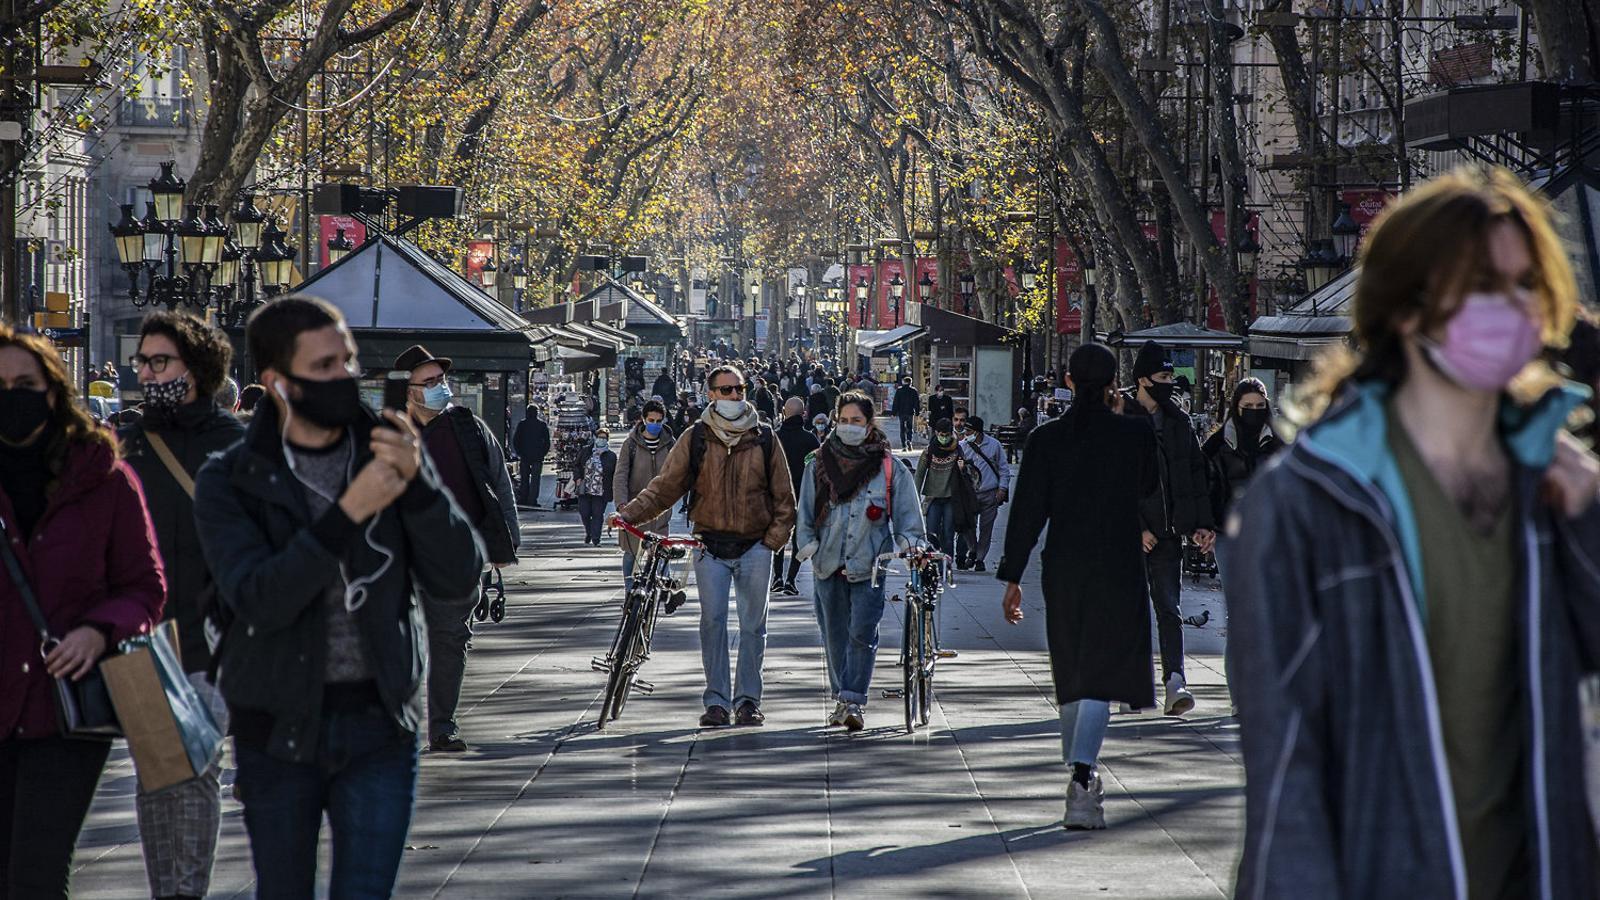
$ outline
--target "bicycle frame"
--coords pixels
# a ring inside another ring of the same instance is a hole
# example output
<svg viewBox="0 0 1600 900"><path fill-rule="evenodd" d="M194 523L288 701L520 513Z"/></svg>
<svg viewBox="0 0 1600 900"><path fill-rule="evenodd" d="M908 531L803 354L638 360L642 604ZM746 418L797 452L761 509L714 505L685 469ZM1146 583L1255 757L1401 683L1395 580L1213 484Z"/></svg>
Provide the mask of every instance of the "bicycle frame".
<svg viewBox="0 0 1600 900"><path fill-rule="evenodd" d="M900 693L904 700L907 732L913 733L918 723L927 726L931 704L933 676L938 657L937 604L948 578L949 558L941 552L913 550L879 555L874 562L874 584L878 583L881 575L895 559L907 559L909 570L900 663L902 670L902 689ZM893 696L893 691L885 691L885 696Z"/></svg>
<svg viewBox="0 0 1600 900"><path fill-rule="evenodd" d="M702 547L700 542L690 537L657 535L645 532L617 518L617 526L640 540L642 564L635 566L632 586L626 593L618 628L606 657L592 660L592 669L609 673L598 724L599 729L619 716L631 691L653 692L653 685L637 680L637 674L649 657L654 630L663 605L669 605L676 594L681 594L683 585L670 577L671 562L682 557L690 549Z"/></svg>

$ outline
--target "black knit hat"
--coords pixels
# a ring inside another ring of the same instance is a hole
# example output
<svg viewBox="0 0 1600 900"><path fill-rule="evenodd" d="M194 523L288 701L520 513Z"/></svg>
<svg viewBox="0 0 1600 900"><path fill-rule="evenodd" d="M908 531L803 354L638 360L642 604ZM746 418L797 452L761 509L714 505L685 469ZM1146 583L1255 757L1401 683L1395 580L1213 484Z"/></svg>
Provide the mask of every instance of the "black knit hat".
<svg viewBox="0 0 1600 900"><path fill-rule="evenodd" d="M1094 343L1086 343L1074 350L1069 360L1068 371L1080 395L1085 389L1092 392L1112 384L1116 380L1117 361L1113 352L1102 344Z"/></svg>
<svg viewBox="0 0 1600 900"><path fill-rule="evenodd" d="M1145 343L1139 350L1134 363L1132 374L1134 379L1150 377L1159 372L1173 372L1173 367L1167 352L1160 344L1152 340Z"/></svg>

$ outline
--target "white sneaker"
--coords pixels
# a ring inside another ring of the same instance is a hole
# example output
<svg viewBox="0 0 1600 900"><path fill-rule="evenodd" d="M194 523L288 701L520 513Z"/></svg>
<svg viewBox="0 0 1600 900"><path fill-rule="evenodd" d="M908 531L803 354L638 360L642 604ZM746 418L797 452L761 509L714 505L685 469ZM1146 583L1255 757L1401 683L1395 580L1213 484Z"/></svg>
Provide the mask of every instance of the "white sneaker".
<svg viewBox="0 0 1600 900"><path fill-rule="evenodd" d="M853 732L862 730L864 726L864 714L860 704L848 703L845 708L843 724L847 730Z"/></svg>
<svg viewBox="0 0 1600 900"><path fill-rule="evenodd" d="M1137 714L1139 711L1130 704L1124 702L1118 704L1118 714Z"/></svg>
<svg viewBox="0 0 1600 900"><path fill-rule="evenodd" d="M1168 679L1165 686L1166 703L1165 708L1165 714L1169 716L1181 716L1192 710L1196 704L1193 695L1187 690L1185 678L1180 674L1174 673Z"/></svg>
<svg viewBox="0 0 1600 900"><path fill-rule="evenodd" d="M829 716L827 721L828 727L836 727L844 725L846 712L846 703L841 700L836 700L832 711Z"/></svg>
<svg viewBox="0 0 1600 900"><path fill-rule="evenodd" d="M1089 786L1085 788L1075 780L1070 780L1066 798L1064 816L1062 822L1063 827L1070 830L1098 830L1106 828L1103 806L1103 788L1100 776L1096 775L1091 778Z"/></svg>

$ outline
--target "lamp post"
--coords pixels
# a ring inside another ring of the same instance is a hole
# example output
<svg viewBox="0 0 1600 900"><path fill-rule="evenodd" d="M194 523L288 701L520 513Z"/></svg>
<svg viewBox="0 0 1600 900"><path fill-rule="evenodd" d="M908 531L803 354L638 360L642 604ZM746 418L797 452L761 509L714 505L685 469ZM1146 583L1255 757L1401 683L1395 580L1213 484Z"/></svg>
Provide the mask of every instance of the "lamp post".
<svg viewBox="0 0 1600 900"><path fill-rule="evenodd" d="M1337 254L1345 261L1353 260L1360 235L1360 228L1351 215L1351 206L1347 203L1340 203L1339 213L1331 225L1332 241Z"/></svg>
<svg viewBox="0 0 1600 900"><path fill-rule="evenodd" d="M869 285L867 276L863 274L860 277L856 286L856 296L859 315L859 328L866 329L868 322L868 305Z"/></svg>
<svg viewBox="0 0 1600 900"><path fill-rule="evenodd" d="M1307 254L1300 263L1306 274L1307 288L1309 293L1315 293L1335 277L1340 267L1341 259L1331 240L1322 239L1313 242Z"/></svg>
<svg viewBox="0 0 1600 900"><path fill-rule="evenodd" d="M351 253L355 246L353 239L346 235L344 227L340 224L336 229L336 235L329 239L326 246L330 265L336 264Z"/></svg>
<svg viewBox="0 0 1600 900"><path fill-rule="evenodd" d="M917 283L919 299L924 304L930 302L935 284L928 272L924 271Z"/></svg>
<svg viewBox="0 0 1600 900"><path fill-rule="evenodd" d="M523 312L525 291L529 281L529 272L523 260L518 258L511 271L514 294L514 306L517 312Z"/></svg>
<svg viewBox="0 0 1600 900"><path fill-rule="evenodd" d="M891 311L894 317L894 323L897 328L901 323L901 315L900 308L905 286L905 282L900 273L896 272L889 282Z"/></svg>
<svg viewBox="0 0 1600 900"><path fill-rule="evenodd" d="M268 261L264 253L276 258L283 244L263 246L262 238L267 217L254 206L251 194L241 194L238 206L231 214L234 224L232 235L218 205L184 204L185 182L174 174L175 162L166 160L148 186L152 196L142 220L135 217L133 204L121 204L121 217L110 226L120 263L130 276L128 299L139 309L156 303L174 310L185 305L200 312L214 303L219 322L234 325L255 306L256 263ZM286 263L272 274L284 276L275 286L286 285L293 265Z"/></svg>
<svg viewBox="0 0 1600 900"><path fill-rule="evenodd" d="M975 294L975 275L969 270L962 272L959 278L960 291L963 307L963 314L970 317L972 313L972 307Z"/></svg>

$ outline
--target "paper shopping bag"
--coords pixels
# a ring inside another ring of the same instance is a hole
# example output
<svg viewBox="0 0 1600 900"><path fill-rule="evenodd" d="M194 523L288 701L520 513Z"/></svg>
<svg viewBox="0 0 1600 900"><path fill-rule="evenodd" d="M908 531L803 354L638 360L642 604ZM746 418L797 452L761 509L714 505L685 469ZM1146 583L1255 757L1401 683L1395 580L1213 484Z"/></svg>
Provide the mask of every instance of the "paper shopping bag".
<svg viewBox="0 0 1600 900"><path fill-rule="evenodd" d="M210 711L189 682L180 662L175 624L169 621L151 633L123 642L121 654L102 662L102 669L132 755L141 786L149 793L193 778L205 771L221 750L222 735Z"/></svg>

